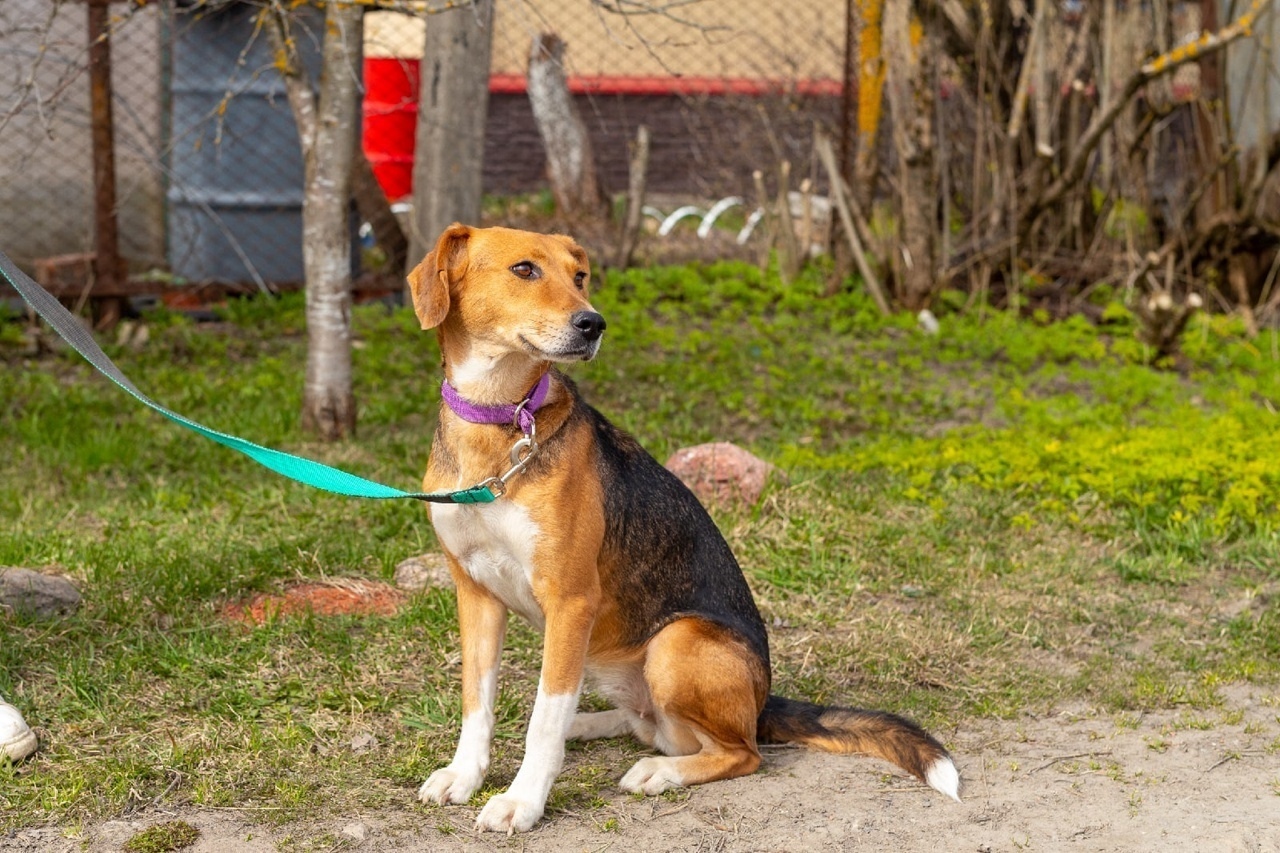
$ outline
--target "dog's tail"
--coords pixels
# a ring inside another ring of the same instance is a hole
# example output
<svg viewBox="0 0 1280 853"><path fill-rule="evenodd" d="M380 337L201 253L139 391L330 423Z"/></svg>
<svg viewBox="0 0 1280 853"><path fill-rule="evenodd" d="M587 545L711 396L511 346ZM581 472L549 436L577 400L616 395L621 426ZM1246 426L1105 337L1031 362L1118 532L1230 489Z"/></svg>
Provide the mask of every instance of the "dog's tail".
<svg viewBox="0 0 1280 853"><path fill-rule="evenodd" d="M885 759L899 766L926 784L959 802L959 774L949 753L937 740L916 724L902 717L885 712L822 706L770 695L758 719L758 738L761 742L798 743L832 753L861 753Z"/></svg>

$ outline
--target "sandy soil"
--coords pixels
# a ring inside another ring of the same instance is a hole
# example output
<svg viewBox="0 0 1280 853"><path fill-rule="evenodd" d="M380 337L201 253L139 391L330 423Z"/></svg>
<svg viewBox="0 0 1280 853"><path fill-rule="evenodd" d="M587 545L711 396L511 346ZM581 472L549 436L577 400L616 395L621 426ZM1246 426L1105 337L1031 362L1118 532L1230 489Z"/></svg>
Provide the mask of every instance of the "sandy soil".
<svg viewBox="0 0 1280 853"><path fill-rule="evenodd" d="M1025 850L1138 851L1213 851L1223 853L1280 853L1280 696L1273 689L1244 687L1228 691L1226 706L1208 711L1174 711L1122 716L1069 713L1013 721L984 721L949 734L965 783L963 804L950 801L870 759L832 756L791 749L769 750L762 771L750 777L702 786L675 797L642 800L618 794L606 807L584 814L559 814L524 836L477 835L469 829L475 808L415 809L408 789L404 809L270 827L237 810L157 809L129 822L115 821L75 831L55 827L0 836L0 850L118 851L130 836L149 825L181 817L202 830L194 851L266 851L280 848L421 851L516 849L531 851L900 851L929 850L987 852ZM441 824L460 828L451 834L438 831Z"/></svg>

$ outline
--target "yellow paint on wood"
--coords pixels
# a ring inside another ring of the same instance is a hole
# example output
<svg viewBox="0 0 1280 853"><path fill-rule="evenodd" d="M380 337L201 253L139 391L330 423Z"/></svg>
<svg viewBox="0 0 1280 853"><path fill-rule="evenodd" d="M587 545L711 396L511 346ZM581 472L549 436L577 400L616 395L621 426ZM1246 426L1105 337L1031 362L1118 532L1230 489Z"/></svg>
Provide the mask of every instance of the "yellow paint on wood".
<svg viewBox="0 0 1280 853"><path fill-rule="evenodd" d="M882 53L882 23L884 0L858 0L861 23L859 39L859 72L858 79L859 95L857 120L860 146L873 145L882 115L883 93L885 70Z"/></svg>

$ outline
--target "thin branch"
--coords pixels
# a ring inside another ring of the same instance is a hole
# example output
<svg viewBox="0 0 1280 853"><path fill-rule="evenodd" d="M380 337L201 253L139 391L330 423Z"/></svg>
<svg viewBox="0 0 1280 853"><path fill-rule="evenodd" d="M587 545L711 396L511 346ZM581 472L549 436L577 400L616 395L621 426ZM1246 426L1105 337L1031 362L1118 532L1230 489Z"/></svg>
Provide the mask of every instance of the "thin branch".
<svg viewBox="0 0 1280 853"><path fill-rule="evenodd" d="M318 123L316 98L307 72L299 57L296 42L290 27L289 12L283 6L280 0L271 0L259 18L259 26L266 28L276 53L276 66L285 84L286 92L294 113L305 159L314 148Z"/></svg>
<svg viewBox="0 0 1280 853"><path fill-rule="evenodd" d="M1105 134L1114 124L1131 101L1146 83L1174 70L1182 64L1216 53L1241 38L1252 34L1252 26L1260 10L1273 0L1254 0L1251 8L1230 25L1216 33L1206 34L1191 44L1181 46L1145 64L1130 76L1119 95L1095 117L1072 152L1070 159L1060 175L1024 211L1022 219L1024 227L1030 225L1039 213L1056 202L1083 177L1092 154Z"/></svg>
<svg viewBox="0 0 1280 853"><path fill-rule="evenodd" d="M938 6L947 22L955 35L967 47L972 48L975 37L974 26L964 5L960 0L939 0Z"/></svg>
<svg viewBox="0 0 1280 853"><path fill-rule="evenodd" d="M29 102L33 104L47 132L51 118L45 112L87 72L89 67L88 56L90 44L79 44L71 55L54 56L68 70L56 82L50 92L42 92L37 79L37 72L50 56L49 36L53 29L56 18L69 5L63 0L53 0L43 26L29 29L36 34L35 56L26 79L16 89L17 96L10 107L0 114L0 133ZM113 10L103 39L109 39L133 20L135 15L143 14L149 7L140 4L119 11ZM11 35L23 32L27 27L4 33ZM71 4L71 8L83 8L83 4Z"/></svg>
<svg viewBox="0 0 1280 853"><path fill-rule="evenodd" d="M664 3L652 3L635 0L591 0L591 8L609 40L626 49L633 47L616 34L608 19L610 15L620 17L625 28L635 39L647 54L666 72L678 77L678 72L657 52L656 47L686 47L693 43L676 41L669 38L654 42L641 32L633 19L650 16L665 18L685 28L701 33L704 41L710 41L709 34L716 32L733 32L733 28L726 25L705 25L673 13L671 9L694 5L704 0L674 0ZM541 12L534 7L535 14L546 20ZM533 7L533 2L525 0L526 5Z"/></svg>
<svg viewBox="0 0 1280 853"><path fill-rule="evenodd" d="M830 139L824 133L815 132L815 146L828 175L830 191L843 225L855 261L867 287L881 313L887 316L890 312L889 306L878 278L872 269L867 259L849 208L855 203L839 171Z"/></svg>
<svg viewBox="0 0 1280 853"><path fill-rule="evenodd" d="M1031 32L1016 86L1007 133L1009 139L1015 139L1020 135L1025 113L1025 109L1038 57L1041 52L1039 48L1047 23L1047 13L1045 0L1036 0Z"/></svg>

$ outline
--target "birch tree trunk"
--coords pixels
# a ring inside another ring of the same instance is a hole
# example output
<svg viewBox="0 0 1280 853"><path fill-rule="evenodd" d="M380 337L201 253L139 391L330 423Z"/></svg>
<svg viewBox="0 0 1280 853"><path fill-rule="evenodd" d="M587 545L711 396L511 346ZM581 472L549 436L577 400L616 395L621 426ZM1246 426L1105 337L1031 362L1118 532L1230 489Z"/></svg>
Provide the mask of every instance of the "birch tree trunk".
<svg viewBox="0 0 1280 853"><path fill-rule="evenodd" d="M604 197L598 183L596 167L588 132L567 85L563 62L566 45L555 33L543 33L532 40L527 72L527 87L530 104L547 157L547 173L554 199L561 214L571 220L603 213Z"/></svg>
<svg viewBox="0 0 1280 853"><path fill-rule="evenodd" d="M414 264L430 250L439 235L453 222L478 224L482 194L483 154L487 113L494 0L475 0L428 17L422 71L413 178L414 221L409 264Z"/></svg>
<svg viewBox="0 0 1280 853"><path fill-rule="evenodd" d="M303 246L308 344L301 423L304 429L326 440L336 440L354 433L356 421L351 358L351 242L349 209L359 107L363 9L358 5L332 0L326 4L321 74L318 88L314 90L296 53L294 37L289 30L288 12L277 6L271 10L275 18L269 30L281 56L289 99L298 127L304 163Z"/></svg>

